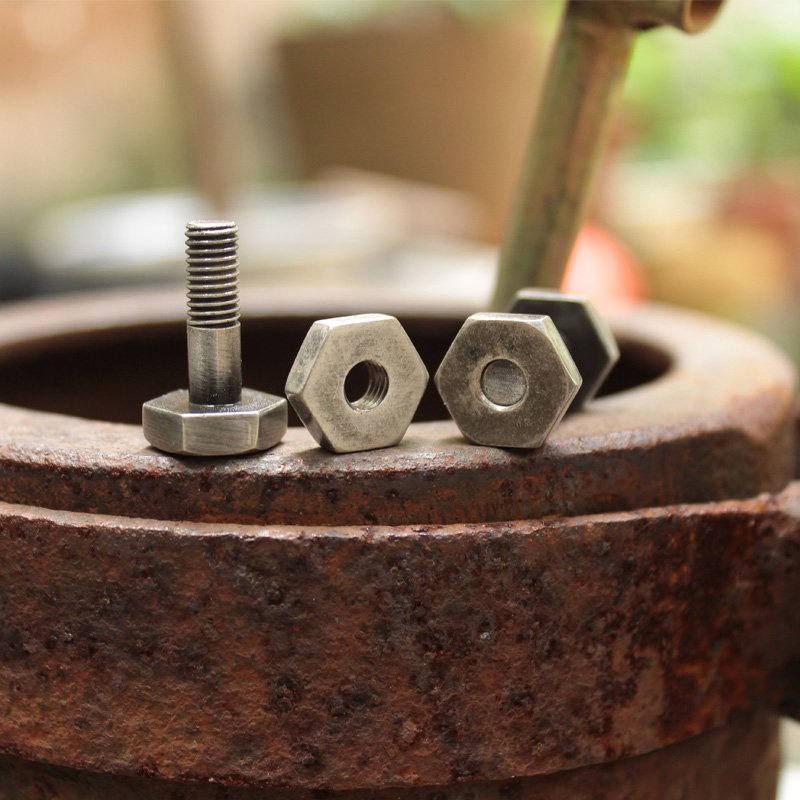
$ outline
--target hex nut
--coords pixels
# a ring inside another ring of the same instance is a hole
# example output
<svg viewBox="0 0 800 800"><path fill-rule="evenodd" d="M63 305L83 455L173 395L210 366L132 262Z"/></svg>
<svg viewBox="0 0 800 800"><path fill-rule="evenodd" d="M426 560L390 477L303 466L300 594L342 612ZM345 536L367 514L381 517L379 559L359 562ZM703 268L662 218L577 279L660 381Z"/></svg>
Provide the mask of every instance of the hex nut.
<svg viewBox="0 0 800 800"><path fill-rule="evenodd" d="M557 291L534 288L518 290L510 309L511 313L547 315L552 319L567 347L583 379L583 384L568 410L573 411L580 409L586 402L594 397L620 356L615 338L608 324L597 311L589 299L583 296L563 294Z"/></svg>
<svg viewBox="0 0 800 800"><path fill-rule="evenodd" d="M316 321L311 327L299 351L286 382L286 395L299 417L317 442L328 450L340 453L388 447L397 444L405 434L428 383L428 372L408 336L396 318L381 314L362 314ZM365 364L369 383L363 396L355 400L348 400L345 390L347 375L359 364Z"/></svg>
<svg viewBox="0 0 800 800"><path fill-rule="evenodd" d="M435 382L444 403L463 435L475 444L514 448L536 448L543 445L550 433L562 418L581 385L581 377L552 320L545 316L493 313L478 313L468 318L455 338L436 373Z"/></svg>
<svg viewBox="0 0 800 800"><path fill-rule="evenodd" d="M269 449L283 439L288 423L288 408L285 398L243 388L241 402L231 405L206 408L190 404L188 390L177 390L144 403L142 418L144 435L153 446L170 453L197 456L233 455Z"/></svg>

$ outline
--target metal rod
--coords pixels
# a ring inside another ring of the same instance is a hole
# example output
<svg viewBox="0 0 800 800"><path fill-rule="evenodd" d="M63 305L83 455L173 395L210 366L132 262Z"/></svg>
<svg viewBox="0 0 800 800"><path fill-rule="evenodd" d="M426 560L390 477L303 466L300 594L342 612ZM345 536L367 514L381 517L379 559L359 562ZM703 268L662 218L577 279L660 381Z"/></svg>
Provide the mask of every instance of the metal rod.
<svg viewBox="0 0 800 800"><path fill-rule="evenodd" d="M546 79L544 91L524 161L518 193L502 247L492 309L506 310L517 290L527 286L559 288L576 236L582 224L593 178L607 140L614 109L621 92L635 32L665 23L691 33L704 29L715 17L723 2L695 0L570 0L564 15Z"/></svg>

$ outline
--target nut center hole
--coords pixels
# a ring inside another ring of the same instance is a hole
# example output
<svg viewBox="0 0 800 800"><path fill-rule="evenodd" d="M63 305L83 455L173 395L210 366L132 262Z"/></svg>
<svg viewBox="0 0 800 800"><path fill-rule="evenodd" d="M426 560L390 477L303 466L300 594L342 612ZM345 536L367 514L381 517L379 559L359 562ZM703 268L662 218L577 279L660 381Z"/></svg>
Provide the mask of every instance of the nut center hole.
<svg viewBox="0 0 800 800"><path fill-rule="evenodd" d="M345 379L344 388L345 397L348 403L353 409L365 411L377 407L385 398L389 388L389 378L387 372L379 363L367 360L360 362L350 369Z"/></svg>
<svg viewBox="0 0 800 800"><path fill-rule="evenodd" d="M506 359L497 359L488 363L481 374L481 388L486 399L497 406L506 407L513 406L523 399L527 391L527 382L523 370L515 363Z"/></svg>

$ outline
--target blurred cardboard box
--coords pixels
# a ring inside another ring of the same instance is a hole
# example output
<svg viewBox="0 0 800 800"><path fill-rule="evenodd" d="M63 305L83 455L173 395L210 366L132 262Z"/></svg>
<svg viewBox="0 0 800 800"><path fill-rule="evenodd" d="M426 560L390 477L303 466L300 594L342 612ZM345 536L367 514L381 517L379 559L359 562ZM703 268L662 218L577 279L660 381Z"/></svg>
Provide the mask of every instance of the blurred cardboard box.
<svg viewBox="0 0 800 800"><path fill-rule="evenodd" d="M413 13L350 30L323 30L283 39L279 51L288 99L305 174L310 177L329 167L347 166L395 176L425 184L459 190L481 201L487 210L485 238L499 239L516 181L536 99L542 66L542 52L526 6L520 3L522 11L469 23L438 7L437 13Z"/></svg>

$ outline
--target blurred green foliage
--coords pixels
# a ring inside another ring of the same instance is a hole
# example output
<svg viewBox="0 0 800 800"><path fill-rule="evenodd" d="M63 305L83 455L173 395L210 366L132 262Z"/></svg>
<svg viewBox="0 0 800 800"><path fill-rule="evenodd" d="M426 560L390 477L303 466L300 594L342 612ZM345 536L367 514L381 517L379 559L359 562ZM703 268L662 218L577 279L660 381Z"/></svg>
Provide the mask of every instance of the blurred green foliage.
<svg viewBox="0 0 800 800"><path fill-rule="evenodd" d="M625 105L635 126L628 155L638 160L702 160L706 165L730 168L754 162L800 157L800 2L796 0L728 0L712 27L695 37L677 31L660 29L638 37L625 89ZM349 27L375 20L446 11L466 23L482 24L524 6L530 13L529 19L546 37L554 37L564 0L308 0L304 7L305 24L314 26Z"/></svg>
<svg viewBox="0 0 800 800"><path fill-rule="evenodd" d="M625 105L633 115L636 129L632 151L635 157L646 159L688 158L726 166L799 157L800 149L800 3L753 0L729 0L715 24L698 37L689 37L674 31L660 30L641 37L634 52L625 92Z"/></svg>

